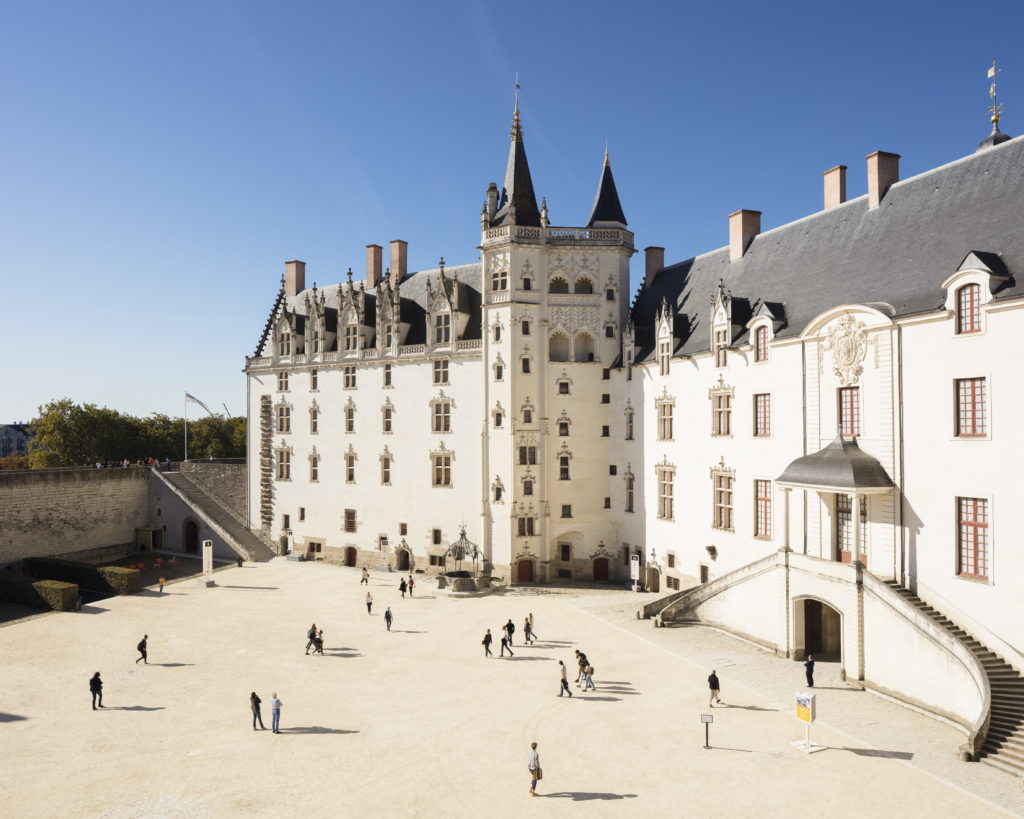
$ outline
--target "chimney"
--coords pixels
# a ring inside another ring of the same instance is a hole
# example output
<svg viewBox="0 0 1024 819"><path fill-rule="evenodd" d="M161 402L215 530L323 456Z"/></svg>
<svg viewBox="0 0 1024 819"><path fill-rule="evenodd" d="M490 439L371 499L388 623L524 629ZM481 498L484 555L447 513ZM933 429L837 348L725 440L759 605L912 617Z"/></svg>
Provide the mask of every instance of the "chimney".
<svg viewBox="0 0 1024 819"><path fill-rule="evenodd" d="M370 244L366 246L366 264L367 272L366 279L368 287L374 287L380 283L382 276L383 265L382 260L382 247L375 244Z"/></svg>
<svg viewBox="0 0 1024 819"><path fill-rule="evenodd" d="M285 290L286 296L294 296L305 289L305 262L294 260L285 263Z"/></svg>
<svg viewBox="0 0 1024 819"><path fill-rule="evenodd" d="M846 177L847 165L838 165L824 172L823 171L824 187L824 209L829 209L846 202Z"/></svg>
<svg viewBox="0 0 1024 819"><path fill-rule="evenodd" d="M407 273L407 251L408 243L402 240L396 240L390 241L390 262L391 282L394 287Z"/></svg>
<svg viewBox="0 0 1024 819"><path fill-rule="evenodd" d="M486 204L488 219L489 222L493 220L497 210L498 196L497 184L492 182L489 186L486 193Z"/></svg>
<svg viewBox="0 0 1024 819"><path fill-rule="evenodd" d="M761 211L739 210L729 215L729 257L731 262L742 258L752 239L760 233L760 223Z"/></svg>
<svg viewBox="0 0 1024 819"><path fill-rule="evenodd" d="M891 185L899 181L899 163L900 155L882 151L877 151L867 156L867 166L869 209L877 208Z"/></svg>
<svg viewBox="0 0 1024 819"><path fill-rule="evenodd" d="M645 269L644 286L646 287L650 285L658 271L664 267L665 249L662 247L650 246L645 248Z"/></svg>

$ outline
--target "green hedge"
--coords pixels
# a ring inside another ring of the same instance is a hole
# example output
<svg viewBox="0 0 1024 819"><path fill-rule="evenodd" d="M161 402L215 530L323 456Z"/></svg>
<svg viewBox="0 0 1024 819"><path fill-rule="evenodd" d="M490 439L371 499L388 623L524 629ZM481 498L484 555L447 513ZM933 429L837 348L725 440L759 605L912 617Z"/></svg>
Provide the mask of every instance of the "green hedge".
<svg viewBox="0 0 1024 819"><path fill-rule="evenodd" d="M50 558L27 558L22 561L23 573L32 577L66 581L91 590L115 594L134 594L141 590L141 577L138 570L115 566L97 566L82 562Z"/></svg>
<svg viewBox="0 0 1024 819"><path fill-rule="evenodd" d="M79 592L79 588L76 584L53 580L32 580L14 575L2 574L0 578L0 600L60 611L71 611L76 609Z"/></svg>

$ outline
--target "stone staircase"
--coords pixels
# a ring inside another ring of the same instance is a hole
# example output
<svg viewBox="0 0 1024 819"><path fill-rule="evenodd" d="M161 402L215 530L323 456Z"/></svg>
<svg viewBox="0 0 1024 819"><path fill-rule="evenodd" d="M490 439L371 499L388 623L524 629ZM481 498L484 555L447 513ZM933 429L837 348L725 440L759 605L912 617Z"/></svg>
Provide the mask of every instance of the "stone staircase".
<svg viewBox="0 0 1024 819"><path fill-rule="evenodd" d="M944 615L893 581L885 581L893 590L962 642L978 658L988 677L992 697L988 731L979 760L1018 777L1024 776L1024 677L1002 658Z"/></svg>
<svg viewBox="0 0 1024 819"><path fill-rule="evenodd" d="M277 554L254 533L238 522L235 516L180 472L161 472L154 469L154 475L163 482L212 528L242 557L255 562L267 562Z"/></svg>

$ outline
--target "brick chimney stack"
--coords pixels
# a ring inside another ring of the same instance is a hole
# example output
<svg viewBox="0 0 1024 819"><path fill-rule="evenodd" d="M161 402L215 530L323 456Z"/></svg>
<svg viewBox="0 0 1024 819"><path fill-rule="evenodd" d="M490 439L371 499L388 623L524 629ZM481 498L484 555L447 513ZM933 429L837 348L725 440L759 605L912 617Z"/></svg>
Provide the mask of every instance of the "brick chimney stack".
<svg viewBox="0 0 1024 819"><path fill-rule="evenodd" d="M877 208L891 185L899 181L899 163L900 155L882 151L876 151L866 157L867 165L869 209Z"/></svg>
<svg viewBox="0 0 1024 819"><path fill-rule="evenodd" d="M846 202L846 177L847 165L838 165L824 172L823 171L824 189L824 209L829 209Z"/></svg>
<svg viewBox="0 0 1024 819"><path fill-rule="evenodd" d="M374 244L368 244L366 247L366 270L367 268L366 281L367 287L375 287L380 283L382 276L383 269L382 254L382 246Z"/></svg>
<svg viewBox="0 0 1024 819"><path fill-rule="evenodd" d="M294 296L301 292L305 289L305 262L294 260L285 263L285 290L286 296Z"/></svg>
<svg viewBox="0 0 1024 819"><path fill-rule="evenodd" d="M731 262L742 258L752 239L760 233L760 227L761 211L739 210L729 215L729 257Z"/></svg>
<svg viewBox="0 0 1024 819"><path fill-rule="evenodd" d="M390 273L392 286L397 285L407 272L407 253L408 243L399 239L390 241Z"/></svg>
<svg viewBox="0 0 1024 819"><path fill-rule="evenodd" d="M658 271L664 267L665 249L662 247L650 246L645 248L645 269L644 286L646 287L650 285Z"/></svg>

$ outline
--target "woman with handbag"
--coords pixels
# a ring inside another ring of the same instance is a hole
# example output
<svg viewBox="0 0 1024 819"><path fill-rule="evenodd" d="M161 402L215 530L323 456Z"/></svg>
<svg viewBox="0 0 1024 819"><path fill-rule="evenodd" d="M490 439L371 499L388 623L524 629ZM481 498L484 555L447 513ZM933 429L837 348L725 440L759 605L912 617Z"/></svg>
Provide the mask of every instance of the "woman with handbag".
<svg viewBox="0 0 1024 819"><path fill-rule="evenodd" d="M530 796L536 796L536 786L538 781L542 779L542 771L539 760L539 756L536 750L538 743L532 742L528 758L528 768L531 779Z"/></svg>

